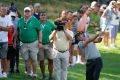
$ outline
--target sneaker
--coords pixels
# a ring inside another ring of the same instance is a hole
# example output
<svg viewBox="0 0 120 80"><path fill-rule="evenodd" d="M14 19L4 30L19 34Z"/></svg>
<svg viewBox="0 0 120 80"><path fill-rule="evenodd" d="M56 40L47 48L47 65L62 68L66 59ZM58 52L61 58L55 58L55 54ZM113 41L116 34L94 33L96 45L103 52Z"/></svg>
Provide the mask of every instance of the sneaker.
<svg viewBox="0 0 120 80"><path fill-rule="evenodd" d="M7 78L7 73L6 72L2 72L4 73L2 74L3 78Z"/></svg>
<svg viewBox="0 0 120 80"><path fill-rule="evenodd" d="M33 80L37 80L37 74L33 74L32 77L33 75Z"/></svg>
<svg viewBox="0 0 120 80"><path fill-rule="evenodd" d="M36 77L37 77L37 74L34 74L31 76Z"/></svg>
<svg viewBox="0 0 120 80"><path fill-rule="evenodd" d="M105 49L109 49L109 46L104 46Z"/></svg>
<svg viewBox="0 0 120 80"><path fill-rule="evenodd" d="M0 78L3 78L3 76L1 72L0 74Z"/></svg>
<svg viewBox="0 0 120 80"><path fill-rule="evenodd" d="M28 77L32 77L34 75L31 73L27 73Z"/></svg>
<svg viewBox="0 0 120 80"><path fill-rule="evenodd" d="M118 48L116 45L110 45L110 47L115 49Z"/></svg>

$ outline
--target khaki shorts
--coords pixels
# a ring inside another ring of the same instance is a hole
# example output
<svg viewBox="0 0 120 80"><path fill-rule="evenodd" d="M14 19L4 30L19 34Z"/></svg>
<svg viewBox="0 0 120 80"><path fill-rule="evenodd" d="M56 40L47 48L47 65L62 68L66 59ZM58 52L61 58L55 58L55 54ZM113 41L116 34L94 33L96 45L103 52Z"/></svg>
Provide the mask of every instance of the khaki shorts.
<svg viewBox="0 0 120 80"><path fill-rule="evenodd" d="M34 41L36 42L28 43L23 43L21 47L20 48L20 52L21 54L24 59L24 60L28 60L29 58L35 61L37 61L37 55L39 50L38 45L38 41Z"/></svg>
<svg viewBox="0 0 120 80"><path fill-rule="evenodd" d="M39 49L38 57L38 61L41 61L45 59L45 58L49 59L53 59L52 48L48 45L50 44L46 45L43 45L42 48Z"/></svg>

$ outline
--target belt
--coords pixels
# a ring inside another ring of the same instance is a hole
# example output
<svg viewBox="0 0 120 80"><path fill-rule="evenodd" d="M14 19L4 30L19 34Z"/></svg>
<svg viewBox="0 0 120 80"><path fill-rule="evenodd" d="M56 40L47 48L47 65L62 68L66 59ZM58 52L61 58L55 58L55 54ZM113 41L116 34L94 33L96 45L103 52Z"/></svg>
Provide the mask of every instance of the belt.
<svg viewBox="0 0 120 80"><path fill-rule="evenodd" d="M68 49L63 51L58 51L60 50L54 49L61 53L63 53L67 51L68 51Z"/></svg>
<svg viewBox="0 0 120 80"><path fill-rule="evenodd" d="M33 40L35 41L27 41L29 42L20 41L23 43L32 43L38 40Z"/></svg>
<svg viewBox="0 0 120 80"><path fill-rule="evenodd" d="M92 59L88 59L87 62L92 62L96 61L101 60L101 57L97 57L99 58Z"/></svg>

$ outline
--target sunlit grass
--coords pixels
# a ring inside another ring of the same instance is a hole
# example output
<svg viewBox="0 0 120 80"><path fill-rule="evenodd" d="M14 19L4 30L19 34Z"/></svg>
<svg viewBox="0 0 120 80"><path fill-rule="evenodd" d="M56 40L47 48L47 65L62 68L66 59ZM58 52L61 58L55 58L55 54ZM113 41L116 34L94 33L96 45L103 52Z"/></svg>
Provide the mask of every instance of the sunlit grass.
<svg viewBox="0 0 120 80"><path fill-rule="evenodd" d="M120 33L118 33L117 40L116 44L117 42L118 49L104 49L103 44L104 43L101 43L97 44L98 48L99 49L102 56L104 65L101 73L100 80L120 80ZM46 4L44 3L42 3L41 6L42 10L46 11L49 16L50 19L54 19L58 17L60 12L65 9L71 10L75 10L74 11L78 9L80 4L83 3L85 4L87 0L52 0L54 1L50 0L49 1L51 2ZM68 80L85 80L85 65L78 64L74 67L70 68L68 68ZM20 74L15 74L17 73L11 74L7 77L9 78L4 79L0 79L1 80L34 80L30 78L23 72L25 72L24 63L23 59L21 57L20 59ZM12 0L6 0L9 2L6 2L3 0L4 1L3 3L8 5L9 4L10 6L10 2L14 1L20 11L21 14L23 14L23 10L25 6L32 4L34 3L29 3L29 1L24 3L20 1L16 0L18 1ZM40 80L41 77L41 73L39 67L38 68L38 76L39 80ZM46 65L46 73L48 76L48 70ZM34 1L38 2L38 0L36 0ZM92 32L91 30L90 32Z"/></svg>

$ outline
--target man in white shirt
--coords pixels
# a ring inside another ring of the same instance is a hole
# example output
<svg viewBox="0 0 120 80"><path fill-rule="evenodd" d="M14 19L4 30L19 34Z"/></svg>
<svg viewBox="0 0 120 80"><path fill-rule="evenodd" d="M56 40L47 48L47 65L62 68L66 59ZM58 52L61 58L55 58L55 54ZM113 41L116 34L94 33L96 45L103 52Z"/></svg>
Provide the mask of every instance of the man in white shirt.
<svg viewBox="0 0 120 80"><path fill-rule="evenodd" d="M117 34L120 20L120 8L118 8L116 12L118 13L116 14L114 14L113 13L111 22L110 27L110 38L111 42L110 47L113 48L117 48L115 41L116 41Z"/></svg>
<svg viewBox="0 0 120 80"><path fill-rule="evenodd" d="M6 58L7 56L8 42L8 31L12 30L11 29L12 24L13 25L11 20L8 20L8 16L6 16L7 8L3 6L1 6L0 9L0 59L2 62L3 73L2 74L1 67L2 66L0 66L0 73L0 77L2 77L6 78L7 76L7 62ZM1 61L0 61L0 65L2 64L1 63Z"/></svg>

